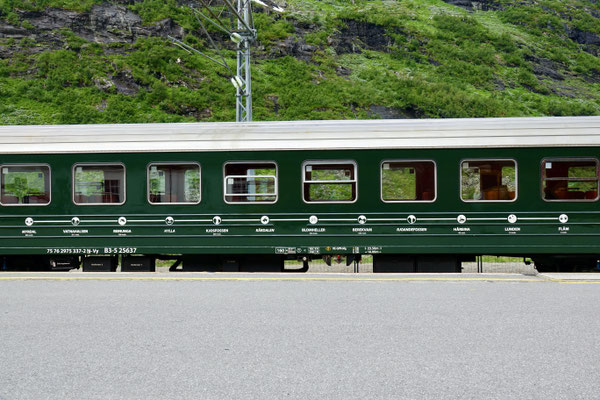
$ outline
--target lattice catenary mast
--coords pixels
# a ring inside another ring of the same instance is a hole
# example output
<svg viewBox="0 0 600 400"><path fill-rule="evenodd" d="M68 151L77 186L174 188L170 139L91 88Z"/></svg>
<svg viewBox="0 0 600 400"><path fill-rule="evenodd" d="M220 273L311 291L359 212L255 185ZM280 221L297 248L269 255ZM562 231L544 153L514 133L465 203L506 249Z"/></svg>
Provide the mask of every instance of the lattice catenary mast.
<svg viewBox="0 0 600 400"><path fill-rule="evenodd" d="M187 51L199 54L224 67L230 73L230 79L236 90L236 122L247 122L252 121L251 52L250 53L251 43L256 40L256 32L253 21L251 2L252 2L277 12L285 11L270 0L234 0L236 4L229 0L219 0L225 5L223 10L228 10L231 16L229 25L223 22L222 12L217 14L213 10L214 6L212 0L199 0L208 15L192 7L193 12L210 42L214 50L216 50L221 60L216 59L172 37L169 37L173 42ZM220 47L212 38L202 20L211 24L227 34L237 45L237 59L236 72L235 75L225 60Z"/></svg>

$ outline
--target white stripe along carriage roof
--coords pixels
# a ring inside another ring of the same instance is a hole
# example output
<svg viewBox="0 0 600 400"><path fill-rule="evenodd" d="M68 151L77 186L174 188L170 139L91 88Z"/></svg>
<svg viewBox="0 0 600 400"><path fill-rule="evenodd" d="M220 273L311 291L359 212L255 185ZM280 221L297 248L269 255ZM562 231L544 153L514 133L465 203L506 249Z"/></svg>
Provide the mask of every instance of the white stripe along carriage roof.
<svg viewBox="0 0 600 400"><path fill-rule="evenodd" d="M600 146L600 117L540 117L534 118L431 119L415 120L349 120L231 123L192 123L80 125L0 126L0 154L51 153L126 152L161 152L279 150L429 148L468 148Z"/></svg>

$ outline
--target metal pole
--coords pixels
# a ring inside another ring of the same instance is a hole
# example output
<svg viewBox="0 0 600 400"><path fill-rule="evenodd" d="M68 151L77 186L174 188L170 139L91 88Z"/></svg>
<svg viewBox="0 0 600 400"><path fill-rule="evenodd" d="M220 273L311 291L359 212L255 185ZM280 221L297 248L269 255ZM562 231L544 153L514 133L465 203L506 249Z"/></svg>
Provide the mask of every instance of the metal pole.
<svg viewBox="0 0 600 400"><path fill-rule="evenodd" d="M247 122L252 121L252 103L251 80L250 57L250 41L252 38L245 34L242 41L237 45L237 76L242 79L243 85L236 89L236 122ZM249 1L245 0L237 0L237 9L238 13L244 20L238 19L238 29L243 32L249 26L251 9Z"/></svg>

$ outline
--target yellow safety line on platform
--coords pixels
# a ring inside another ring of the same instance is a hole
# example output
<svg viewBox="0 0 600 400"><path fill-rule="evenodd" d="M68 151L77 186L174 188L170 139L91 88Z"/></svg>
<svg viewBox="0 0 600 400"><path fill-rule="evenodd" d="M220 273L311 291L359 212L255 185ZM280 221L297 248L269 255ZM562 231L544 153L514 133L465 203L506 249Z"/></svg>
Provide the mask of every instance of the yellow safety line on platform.
<svg viewBox="0 0 600 400"><path fill-rule="evenodd" d="M187 277L183 276L177 277L128 276L91 276L87 277L79 276L18 276L4 277L0 276L0 281L3 280L151 280L168 281L172 280L187 281L336 281L377 282L419 281L483 281L506 282L548 282L549 280L534 278L430 278L424 277L390 278L365 278L359 277L355 278L333 277L224 277Z"/></svg>

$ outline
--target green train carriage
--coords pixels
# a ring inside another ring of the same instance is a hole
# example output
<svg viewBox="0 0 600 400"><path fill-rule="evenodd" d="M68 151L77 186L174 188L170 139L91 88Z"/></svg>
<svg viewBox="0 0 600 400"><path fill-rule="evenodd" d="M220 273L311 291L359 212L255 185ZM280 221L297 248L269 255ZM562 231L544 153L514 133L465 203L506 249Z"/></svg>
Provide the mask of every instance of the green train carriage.
<svg viewBox="0 0 600 400"><path fill-rule="evenodd" d="M281 271L285 259L304 260L305 271L312 259L344 256L348 262L359 260L362 255L373 255L375 272L460 272L460 262L482 254L533 257L539 270L594 269L599 258L600 216L598 205L600 117L541 118L274 122L57 126L0 126L0 255L3 269L74 268L114 270L120 260L123 270L152 270L155 259L175 256L189 270Z"/></svg>

